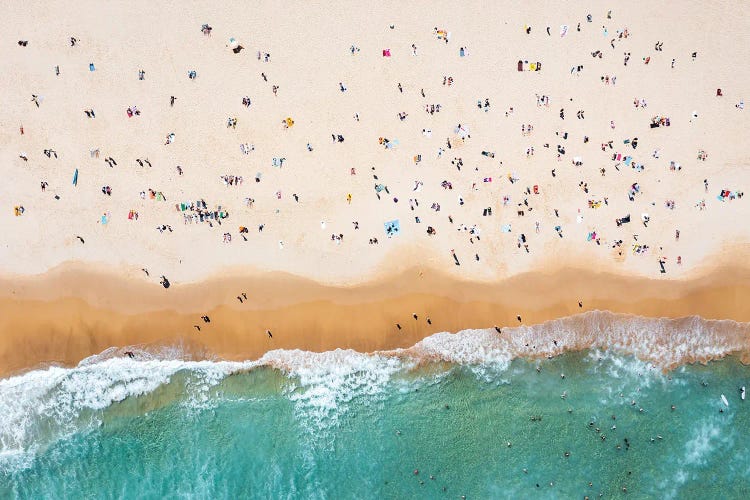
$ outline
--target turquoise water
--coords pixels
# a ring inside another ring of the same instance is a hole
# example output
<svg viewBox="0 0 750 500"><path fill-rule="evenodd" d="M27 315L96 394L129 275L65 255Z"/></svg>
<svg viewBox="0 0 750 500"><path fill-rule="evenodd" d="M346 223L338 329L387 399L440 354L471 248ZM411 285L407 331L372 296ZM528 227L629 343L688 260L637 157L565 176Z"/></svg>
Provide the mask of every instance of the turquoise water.
<svg viewBox="0 0 750 500"><path fill-rule="evenodd" d="M233 363L108 359L70 369L50 368L0 382L0 408L6 416L0 435L0 498L461 498L575 498L623 495L622 487L633 498L748 498L750 462L750 401L741 401L739 388L750 381L750 369L731 357L704 365L686 365L667 373L631 356L591 350L540 360L517 359L504 364L415 363L402 359L340 351L322 354L288 353L311 361L289 369Z"/></svg>

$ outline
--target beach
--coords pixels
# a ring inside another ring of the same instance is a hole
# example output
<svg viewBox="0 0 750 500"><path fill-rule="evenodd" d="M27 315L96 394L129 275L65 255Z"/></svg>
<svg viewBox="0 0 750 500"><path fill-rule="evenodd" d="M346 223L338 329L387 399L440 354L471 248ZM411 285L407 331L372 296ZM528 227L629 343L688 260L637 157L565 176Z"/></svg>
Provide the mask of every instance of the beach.
<svg viewBox="0 0 750 500"><path fill-rule="evenodd" d="M164 290L139 283L125 289L115 276L63 268L40 280L15 281L10 293L0 298L0 303L7 312L0 321L1 331L22 333L23 343L14 336L3 337L0 348L4 376L47 364L75 365L79 361L116 347L108 356L136 350L148 356L166 352L168 356L196 360L255 360L270 350L287 349L320 352L339 348L367 352L408 348L434 333L500 327L506 330L503 338L517 337L519 325L535 325L560 318L570 322L570 332L559 347L539 338L538 355L531 349L520 349L516 355L535 357L592 347L590 327L576 332L581 301L588 311L606 311L646 318L696 318L750 322L750 313L746 306L748 279L734 270L720 269L693 281L670 283L574 271L537 275L521 275L495 285L460 282L444 276L420 276L417 270L353 289L327 286L286 275L272 274L252 278L253 288L265 290L262 299L250 291L250 308L234 297L249 280L240 278L205 282L182 290ZM655 333L650 346L639 345L624 350L667 368L694 361L704 362L734 353L745 359L750 352L748 328L730 329L713 339L715 350L690 352L667 335L661 340ZM617 340L625 346L642 332L636 328ZM206 314L212 322L206 323L197 317ZM664 353L663 344L672 345Z"/></svg>
<svg viewBox="0 0 750 500"><path fill-rule="evenodd" d="M406 11L397 24L389 9L364 11L351 6L340 16L329 16L310 4L279 11L290 27L281 38L238 5L217 16L197 2L179 14L138 5L128 27L112 27L121 8L87 10L98 22L79 21L69 43L63 30L40 34L38 26L54 26L58 17L79 19L52 3L29 17L25 3L9 6L18 18L16 38L38 38L25 46L4 45L4 84L9 96L2 142L7 181L1 189L7 206L0 216L6 237L1 270L12 284L62 269L105 271L108 280L67 295L70 299L101 300L112 310L136 312L140 307L130 290L156 297L162 275L172 284L160 307L202 314L221 305L235 311L240 288L254 297L242 306L259 311L271 292L253 287L254 277L276 272L348 290L366 290L392 276L403 276L375 300L398 299L401 287L419 290L418 280L436 273L455 281L499 285L513 276L576 269L586 273L683 283L720 267L741 267L747 248L746 202L736 198L746 183L745 113L734 105L742 100L740 67L714 63L710 52L721 45L724 58L744 60L748 48L731 42L738 32L718 30L700 48L681 36L660 47L670 30L696 31L701 21L685 12L675 17L664 7L638 5L588 23L583 6L577 22L560 8L542 4L521 13L494 5L480 22L468 9L420 26ZM165 339L212 345L188 320L162 330ZM485 315L483 327L502 324L534 307L529 301L513 314ZM557 297L558 311L568 316L583 297ZM236 291L197 284L246 278ZM540 71L517 71L516 59L541 61ZM401 339L356 343L375 348L405 345ZM648 128L654 115L670 118L670 127ZM283 347L311 345L284 332ZM302 29L300 19L317 19L319 32ZM157 33L137 19L159 19ZM397 236L383 230L392 220L400 224ZM502 50L492 48L497 30L503 34ZM657 316L676 316L670 308L648 311ZM222 26L201 34L203 21ZM256 337L273 326L257 324ZM364 23L373 28L366 36L358 29ZM61 353L51 359L76 360ZM39 107L28 98L42 95ZM715 198L726 188L733 196ZM124 42L128 51L111 51ZM277 286L278 295L295 296ZM695 156L708 148L709 159Z"/></svg>
<svg viewBox="0 0 750 500"><path fill-rule="evenodd" d="M628 390L674 375L682 385L708 378L742 386L750 358L750 181L745 109L750 15L735 2L7 2L1 9L9 22L0 47L0 409L15 416L0 430L0 494L25 497L33 481L25 475L102 422L141 426L154 409L159 418L187 419L184 408L203 412L194 396L223 408L268 397L286 410L320 391L351 394L294 409L294 419L319 422L321 407L333 421L323 445L304 431L295 446L314 440L314 454L349 441L350 408L389 399L406 378L415 387L440 387L455 376L486 415L483 383L499 404L508 397L523 407L523 389L509 392L491 385L516 380L524 388L539 367L567 366L607 408L618 403L620 365L636 367ZM268 495L311 495L313 490L265 485ZM677 496L683 487L664 484L640 493ZM674 394L665 384L648 395L654 402ZM497 497L495 485L464 491ZM698 466L683 493L706 477ZM604 370L611 377L594 389L592 377ZM29 408L55 408L24 421ZM370 486L382 495L412 490ZM317 493L342 492L323 480ZM729 424L712 422L707 440ZM621 490L610 475L604 492ZM215 484L201 494L224 497Z"/></svg>

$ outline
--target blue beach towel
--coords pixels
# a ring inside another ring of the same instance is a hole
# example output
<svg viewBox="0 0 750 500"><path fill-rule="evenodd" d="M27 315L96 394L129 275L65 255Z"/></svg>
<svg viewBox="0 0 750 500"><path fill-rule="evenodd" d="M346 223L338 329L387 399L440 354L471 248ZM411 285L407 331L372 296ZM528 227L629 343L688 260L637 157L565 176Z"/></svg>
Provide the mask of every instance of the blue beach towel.
<svg viewBox="0 0 750 500"><path fill-rule="evenodd" d="M400 224L399 220L393 220L384 223L385 232L389 237L397 235L400 233Z"/></svg>

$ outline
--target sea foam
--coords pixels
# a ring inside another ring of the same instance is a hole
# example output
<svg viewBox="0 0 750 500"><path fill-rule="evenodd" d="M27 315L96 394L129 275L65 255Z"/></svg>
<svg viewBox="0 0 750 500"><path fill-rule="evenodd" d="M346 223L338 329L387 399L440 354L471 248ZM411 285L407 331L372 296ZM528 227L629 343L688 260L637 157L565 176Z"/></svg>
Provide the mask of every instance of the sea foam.
<svg viewBox="0 0 750 500"><path fill-rule="evenodd" d="M216 361L193 361L182 359L179 350L161 350L155 354L137 350L133 359L123 356L124 349L110 349L86 359L74 368L52 367L32 371L0 381L0 471L27 463L37 451L72 433L101 424L103 411L117 402L148 394L169 383L178 372L184 372L183 403L200 409L210 401L210 389L232 374L263 367L278 369L289 379L283 393L294 403L298 416L309 424L312 431L336 426L339 418L356 398L377 399L398 378L393 390L404 391L404 375L427 363L445 363L465 367L483 379L500 379L514 358L540 358L556 356L566 351L590 349L611 372L628 372L632 375L665 370L686 363L720 358L732 353L748 351L750 324L731 321L714 321L693 317L677 319L655 319L596 311L534 325L505 328L498 333L494 328L435 334L409 348L365 354L349 350L338 350L320 353L292 350L272 350L256 361L238 362ZM638 358L625 363L611 352Z"/></svg>

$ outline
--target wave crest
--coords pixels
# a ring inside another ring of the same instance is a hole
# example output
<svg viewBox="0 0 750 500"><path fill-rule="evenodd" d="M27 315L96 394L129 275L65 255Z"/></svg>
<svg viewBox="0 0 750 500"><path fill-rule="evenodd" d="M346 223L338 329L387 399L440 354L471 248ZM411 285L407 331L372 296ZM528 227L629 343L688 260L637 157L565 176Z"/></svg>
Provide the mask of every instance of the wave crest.
<svg viewBox="0 0 750 500"><path fill-rule="evenodd" d="M663 370L687 363L717 359L733 353L748 354L750 341L750 324L726 320L707 320L697 317L675 319L642 317L598 311L593 311L536 325L505 328L498 332L494 328L435 334L409 348L365 354L347 349L318 353L295 350L270 351L257 361L238 362L185 360L175 348L150 353L132 348L133 358L125 357L125 349L109 349L96 356L89 357L73 368L51 367L0 380L0 446L0 472L28 465L37 451L72 433L101 424L103 410L120 401L150 393L171 382L177 373L187 373L181 391L187 404L200 408L210 399L209 390L230 375L262 367L277 369L290 379L284 395L294 402L296 414L312 424L313 431L337 425L338 420L353 399L382 395L396 374L408 372L425 363L446 363L467 367L483 379L492 379L505 372L513 359L551 357L570 351L589 349L614 351L619 354L632 355Z"/></svg>

